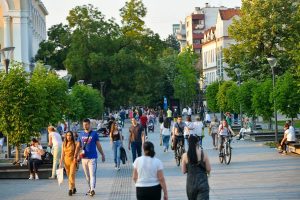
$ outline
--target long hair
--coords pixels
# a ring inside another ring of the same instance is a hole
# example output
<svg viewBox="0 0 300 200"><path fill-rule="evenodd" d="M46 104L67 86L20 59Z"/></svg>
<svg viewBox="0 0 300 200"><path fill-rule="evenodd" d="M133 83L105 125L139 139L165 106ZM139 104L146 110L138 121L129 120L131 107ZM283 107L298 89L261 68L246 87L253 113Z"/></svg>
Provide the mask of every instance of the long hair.
<svg viewBox="0 0 300 200"><path fill-rule="evenodd" d="M191 134L188 140L189 144L189 146L187 154L188 159L189 163L193 164L197 164L198 163L198 159L196 150L198 147L198 138L192 135Z"/></svg>
<svg viewBox="0 0 300 200"><path fill-rule="evenodd" d="M154 146L152 142L148 141L146 141L143 146L143 149L146 156L150 156L152 159L155 155Z"/></svg>
<svg viewBox="0 0 300 200"><path fill-rule="evenodd" d="M116 130L116 126L115 128L116 123L114 120L113 123L111 125L110 137L112 137L112 135Z"/></svg>
<svg viewBox="0 0 300 200"><path fill-rule="evenodd" d="M221 129L225 128L224 127L223 123L225 122L225 127L228 128L229 126L226 120L224 120L222 121L222 125Z"/></svg>
<svg viewBox="0 0 300 200"><path fill-rule="evenodd" d="M67 137L67 133L68 135L70 132L71 136L71 141L75 147L75 140L74 135L72 131L69 131L65 134L64 145L66 147L68 143Z"/></svg>
<svg viewBox="0 0 300 200"><path fill-rule="evenodd" d="M163 124L164 128L168 128L169 130L170 126L170 122L168 118L165 118Z"/></svg>

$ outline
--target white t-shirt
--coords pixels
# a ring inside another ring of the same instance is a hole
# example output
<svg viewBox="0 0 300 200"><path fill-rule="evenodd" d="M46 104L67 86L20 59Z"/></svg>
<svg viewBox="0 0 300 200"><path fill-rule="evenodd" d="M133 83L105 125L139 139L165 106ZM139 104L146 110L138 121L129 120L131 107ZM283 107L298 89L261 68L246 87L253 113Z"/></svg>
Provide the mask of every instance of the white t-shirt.
<svg viewBox="0 0 300 200"><path fill-rule="evenodd" d="M38 147L32 146L30 146L31 158L34 159L42 160L40 153L39 155L38 152L39 148L40 150L44 150L43 149L41 145L38 145Z"/></svg>
<svg viewBox="0 0 300 200"><path fill-rule="evenodd" d="M136 182L135 186L138 187L148 187L155 186L160 184L157 176L157 172L160 170L163 170L163 166L162 162L158 159L154 157L152 158L149 156L142 156L137 158L133 164L133 167L137 170L138 176L137 182Z"/></svg>
<svg viewBox="0 0 300 200"><path fill-rule="evenodd" d="M224 129L221 129L223 125L221 124L219 127L220 133L219 131L219 135L226 136L228 136L228 132L229 132L228 128L224 127L222 128Z"/></svg>
<svg viewBox="0 0 300 200"><path fill-rule="evenodd" d="M194 123L193 121L194 131L193 129L193 134L196 135L201 136L202 134L203 123L200 121L195 121Z"/></svg>
<svg viewBox="0 0 300 200"><path fill-rule="evenodd" d="M169 128L165 128L163 122L160 127L160 128L162 131L162 135L167 135L167 136L171 134L171 130Z"/></svg>
<svg viewBox="0 0 300 200"><path fill-rule="evenodd" d="M192 109L190 108L188 108L188 115L192 115Z"/></svg>
<svg viewBox="0 0 300 200"><path fill-rule="evenodd" d="M60 134L56 132L51 132L50 131L49 136L53 138L52 139L53 147L58 147L62 146L62 139Z"/></svg>
<svg viewBox="0 0 300 200"><path fill-rule="evenodd" d="M205 117L205 121L209 121L210 123L211 119L211 118L209 114L207 113Z"/></svg>
<svg viewBox="0 0 300 200"><path fill-rule="evenodd" d="M189 129L189 133L186 129L185 127L184 132L184 136L189 135L189 134L192 135L194 134L194 127L195 129L194 124L195 123L186 121L185 123L187 128Z"/></svg>
<svg viewBox="0 0 300 200"><path fill-rule="evenodd" d="M293 132L293 128L292 130L290 125L290 128L285 131L285 132L287 135L287 141L296 141L295 132L294 130Z"/></svg>

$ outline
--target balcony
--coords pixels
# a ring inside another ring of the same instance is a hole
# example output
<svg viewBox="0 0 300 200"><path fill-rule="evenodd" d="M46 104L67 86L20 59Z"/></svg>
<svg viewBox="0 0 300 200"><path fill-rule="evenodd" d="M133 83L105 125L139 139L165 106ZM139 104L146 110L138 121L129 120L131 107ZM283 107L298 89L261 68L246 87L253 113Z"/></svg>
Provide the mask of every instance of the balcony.
<svg viewBox="0 0 300 200"><path fill-rule="evenodd" d="M193 33L193 39L200 39L200 40L204 38L204 34L200 33L200 34Z"/></svg>
<svg viewBox="0 0 300 200"><path fill-rule="evenodd" d="M202 48L202 44L193 44L193 49L201 49Z"/></svg>

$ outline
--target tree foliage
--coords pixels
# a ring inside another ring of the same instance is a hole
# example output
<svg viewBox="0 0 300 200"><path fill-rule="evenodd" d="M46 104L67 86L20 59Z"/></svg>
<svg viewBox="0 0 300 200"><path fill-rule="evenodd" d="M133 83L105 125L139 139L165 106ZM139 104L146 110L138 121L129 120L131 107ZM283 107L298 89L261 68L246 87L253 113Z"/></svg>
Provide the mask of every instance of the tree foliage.
<svg viewBox="0 0 300 200"><path fill-rule="evenodd" d="M238 96L238 102L241 104L242 112L248 116L253 117L257 114L254 113L256 113L254 108L253 106L253 102L252 102L255 89L258 86L257 81L256 81L252 79L251 80L244 82L241 84Z"/></svg>
<svg viewBox="0 0 300 200"><path fill-rule="evenodd" d="M259 0L251 0L253 1L244 0L242 6L239 20L235 20L229 28L229 34L237 43L224 50L225 60L229 65L228 71L229 76L234 77L234 73L232 69L235 67L235 64L239 64L244 78L246 80L254 77L259 80L263 80L271 76L271 70L266 58L272 56L276 57L278 61L278 64L276 68L276 74L281 75L289 68L295 68L296 64L291 51L299 48L298 44L300 39L299 32L300 32L299 5L293 0L288 0L284 1L280 0L267 1Z"/></svg>
<svg viewBox="0 0 300 200"><path fill-rule="evenodd" d="M230 88L235 83L231 81L226 81L222 83L217 94L217 104L221 111L225 112L229 111L230 112L234 111L232 109L228 103L228 97L227 93Z"/></svg>
<svg viewBox="0 0 300 200"><path fill-rule="evenodd" d="M191 49L187 48L187 49L179 54L177 59L176 66L177 73L176 73L173 84L175 98L181 99L181 103L185 106L186 105L190 105L195 98L196 96L197 79L196 74L195 66L197 57L193 52Z"/></svg>
<svg viewBox="0 0 300 200"><path fill-rule="evenodd" d="M300 112L300 99L299 86L295 75L292 75L288 70L284 75L278 78L276 82L276 88L274 92L274 96L276 103L276 107L281 113L286 115L288 117L292 118L296 118L298 113Z"/></svg>
<svg viewBox="0 0 300 200"><path fill-rule="evenodd" d="M266 121L270 120L273 115L273 103L271 100L272 84L272 80L270 79L266 79L265 81L258 84L257 85L254 89L252 99L252 106L257 116L262 116L265 121Z"/></svg>
<svg viewBox="0 0 300 200"><path fill-rule="evenodd" d="M219 90L220 84L220 82L213 82L213 83L207 86L206 91L205 98L206 96L207 106L210 111L215 113L220 111L217 102L217 94Z"/></svg>

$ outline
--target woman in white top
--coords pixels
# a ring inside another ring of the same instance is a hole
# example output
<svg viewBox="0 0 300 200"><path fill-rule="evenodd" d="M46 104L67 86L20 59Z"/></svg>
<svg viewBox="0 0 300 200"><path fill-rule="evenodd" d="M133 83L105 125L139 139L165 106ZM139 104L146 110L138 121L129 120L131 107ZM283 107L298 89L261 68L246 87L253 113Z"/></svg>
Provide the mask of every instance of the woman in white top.
<svg viewBox="0 0 300 200"><path fill-rule="evenodd" d="M193 131L193 135L197 136L199 139L199 143L200 147L202 147L202 143L204 136L204 126L198 115L196 118L196 120L193 124L194 129Z"/></svg>
<svg viewBox="0 0 300 200"><path fill-rule="evenodd" d="M154 146L151 142L148 141L144 143L143 148L144 152L144 156L139 157L134 161L133 166L134 167L133 174L133 179L135 183L136 189L136 194L137 200L161 200L161 189L164 193L164 200L168 199L167 189L163 173L163 166L162 162L158 159L154 157L155 153Z"/></svg>
<svg viewBox="0 0 300 200"><path fill-rule="evenodd" d="M50 179L55 179L56 172L57 166L60 162L62 147L62 138L60 134L56 132L55 128L53 126L49 126L48 128L49 138L49 147L53 147L52 148L51 152L53 156L53 160L52 173L51 177L48 178Z"/></svg>
<svg viewBox="0 0 300 200"><path fill-rule="evenodd" d="M29 178L30 180L37 179L35 180L39 179L38 174L38 168L42 163L42 159L41 157L44 153L42 146L41 146L37 140L38 139L33 138L31 143L30 147L27 147L24 152L24 156L27 158L28 162L28 167L30 172L30 176Z"/></svg>
<svg viewBox="0 0 300 200"><path fill-rule="evenodd" d="M171 124L170 121L166 118L165 118L163 123L161 124L160 129L160 133L162 137L162 140L164 148L164 152L167 152L169 147L169 142L171 133L170 126L171 128Z"/></svg>
<svg viewBox="0 0 300 200"><path fill-rule="evenodd" d="M219 127L218 132L219 139L220 143L219 148L219 153L220 153L219 155L221 156L221 150L225 141L228 137L229 135L230 137L230 132L233 136L234 134L234 133L231 128L228 124L226 120L223 120Z"/></svg>
<svg viewBox="0 0 300 200"><path fill-rule="evenodd" d="M188 149L188 139L190 135L194 135L194 128L195 130L194 123L192 121L191 116L188 115L186 118L185 125L186 123L186 125L184 129L184 134L185 141L184 143L186 152Z"/></svg>

